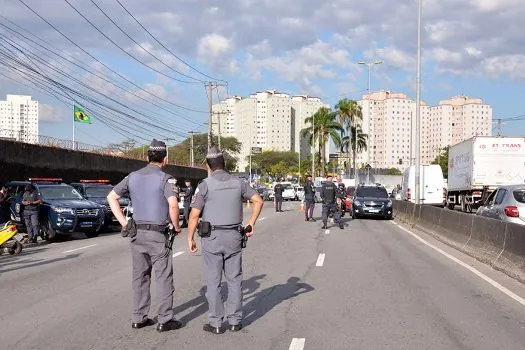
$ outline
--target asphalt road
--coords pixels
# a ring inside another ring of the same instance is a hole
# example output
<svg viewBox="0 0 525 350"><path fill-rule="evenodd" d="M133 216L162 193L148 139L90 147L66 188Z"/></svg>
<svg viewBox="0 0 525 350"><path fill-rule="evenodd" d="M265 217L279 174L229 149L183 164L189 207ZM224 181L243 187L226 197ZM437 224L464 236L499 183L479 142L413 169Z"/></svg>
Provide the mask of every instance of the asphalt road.
<svg viewBox="0 0 525 350"><path fill-rule="evenodd" d="M525 296L523 285L423 235L422 239L452 255L447 256L419 240L389 220L349 220L344 231L334 226L327 232L320 229L321 223L305 223L297 203L284 203L285 213L275 213L267 202L254 236L244 253L245 329L237 334L212 335L202 332L202 324L206 322L207 305L205 301L201 257L187 254L184 235L176 240L174 247L175 301L177 317L186 324L181 330L159 334L153 328L131 330L131 276L129 243L118 234L106 235L93 239L80 239L26 249L19 257L0 256L0 345L7 349L295 349L525 349L525 306L486 281L494 281L521 297ZM477 269L486 280L452 260L451 256Z"/></svg>

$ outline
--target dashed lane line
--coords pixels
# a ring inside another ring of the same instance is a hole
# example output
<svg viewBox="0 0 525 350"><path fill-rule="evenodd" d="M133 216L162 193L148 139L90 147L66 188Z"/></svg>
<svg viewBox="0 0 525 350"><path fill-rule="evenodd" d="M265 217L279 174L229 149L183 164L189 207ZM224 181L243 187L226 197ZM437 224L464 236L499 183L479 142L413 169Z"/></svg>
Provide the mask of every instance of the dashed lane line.
<svg viewBox="0 0 525 350"><path fill-rule="evenodd" d="M290 345L289 350L303 350L303 347L304 349L306 339L304 338L293 338Z"/></svg>
<svg viewBox="0 0 525 350"><path fill-rule="evenodd" d="M330 234L330 230L328 229L326 229L324 233L326 234L324 235L329 235Z"/></svg>
<svg viewBox="0 0 525 350"><path fill-rule="evenodd" d="M182 251L178 251L180 252L177 252L173 254L173 258L177 257L185 253Z"/></svg>
<svg viewBox="0 0 525 350"><path fill-rule="evenodd" d="M96 246L96 244L92 244L92 245L81 247L66 251L62 252L65 254L73 252L80 250L86 249Z"/></svg>
<svg viewBox="0 0 525 350"><path fill-rule="evenodd" d="M420 237L416 234L396 223L392 222L395 226L409 234L418 240L422 243L436 251L465 268L494 287L502 292L522 305L525 306L525 299L519 296L492 279L475 268L439 248Z"/></svg>
<svg viewBox="0 0 525 350"><path fill-rule="evenodd" d="M320 253L322 254L319 254L316 264L317 267L322 267L324 263L325 258L325 254L324 253Z"/></svg>

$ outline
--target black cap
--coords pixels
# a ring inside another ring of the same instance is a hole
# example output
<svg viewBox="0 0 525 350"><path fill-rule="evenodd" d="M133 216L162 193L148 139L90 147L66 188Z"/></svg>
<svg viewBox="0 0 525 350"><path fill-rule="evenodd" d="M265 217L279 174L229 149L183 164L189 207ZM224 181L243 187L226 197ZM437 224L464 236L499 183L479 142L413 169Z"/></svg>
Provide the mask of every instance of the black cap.
<svg viewBox="0 0 525 350"><path fill-rule="evenodd" d="M153 139L149 147L149 150L156 151L166 151L166 145L164 142Z"/></svg>
<svg viewBox="0 0 525 350"><path fill-rule="evenodd" d="M206 156L206 159L214 159L218 158L223 157L223 154L221 150L216 146L212 146L209 150Z"/></svg>

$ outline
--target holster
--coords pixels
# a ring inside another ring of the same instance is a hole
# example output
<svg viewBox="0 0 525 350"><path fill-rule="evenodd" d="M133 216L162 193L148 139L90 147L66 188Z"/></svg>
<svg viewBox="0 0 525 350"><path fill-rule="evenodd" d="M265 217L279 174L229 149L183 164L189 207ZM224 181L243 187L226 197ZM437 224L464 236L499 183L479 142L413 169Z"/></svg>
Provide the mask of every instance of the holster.
<svg viewBox="0 0 525 350"><path fill-rule="evenodd" d="M208 237L211 235L212 227L211 228L211 223L203 220L201 220L198 225L198 229L197 232L200 237Z"/></svg>
<svg viewBox="0 0 525 350"><path fill-rule="evenodd" d="M177 235L177 233L174 228L171 228L167 227L165 232L167 235L167 237L165 245L167 249L171 250L174 242L174 240Z"/></svg>
<svg viewBox="0 0 525 350"><path fill-rule="evenodd" d="M137 234L137 229L136 222L132 219L134 218L129 218L126 227L122 229L121 233L122 237L128 237L133 241Z"/></svg>

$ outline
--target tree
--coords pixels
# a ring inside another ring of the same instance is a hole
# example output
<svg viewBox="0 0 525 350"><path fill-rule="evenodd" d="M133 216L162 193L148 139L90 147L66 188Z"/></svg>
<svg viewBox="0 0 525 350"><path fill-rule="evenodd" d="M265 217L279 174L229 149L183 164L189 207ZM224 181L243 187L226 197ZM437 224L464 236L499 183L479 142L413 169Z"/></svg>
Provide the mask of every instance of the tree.
<svg viewBox="0 0 525 350"><path fill-rule="evenodd" d="M390 169L386 169L385 174L386 175L402 175L402 173L399 169L395 168L388 168Z"/></svg>
<svg viewBox="0 0 525 350"><path fill-rule="evenodd" d="M301 136L307 139L310 145L314 145L318 143L321 165L322 176L325 172L326 156L326 146L331 138L337 147L341 147L341 140L340 133L345 130L337 121L337 115L328 108L322 106L314 115L305 119L305 123L311 125L301 131ZM313 134L312 131L312 124L313 126Z"/></svg>
<svg viewBox="0 0 525 350"><path fill-rule="evenodd" d="M261 153L252 155L252 170L256 169L260 170L263 174L270 175L272 167L282 162L285 167L289 168L293 166L298 166L298 159L299 155L294 152L264 151Z"/></svg>
<svg viewBox="0 0 525 350"><path fill-rule="evenodd" d="M357 154L367 150L367 145L368 135L362 132L361 126L357 125L350 128L351 132L351 136L347 136L343 137L340 149L341 153L350 153L350 149L353 150L357 150L357 153L352 150L352 157L353 159L352 163L354 167L356 163L356 158ZM357 140L357 147L356 144L356 138ZM355 136L357 132L357 137Z"/></svg>
<svg viewBox="0 0 525 350"><path fill-rule="evenodd" d="M285 165L285 163L281 161L281 162L278 163L272 166L269 171L269 175L275 178L280 178L284 177L289 174L288 173L289 168Z"/></svg>
<svg viewBox="0 0 525 350"><path fill-rule="evenodd" d="M449 150L449 146L446 147L440 150L439 154L431 164L435 164L440 165L440 166L442 170L444 178L448 178L448 164Z"/></svg>
<svg viewBox="0 0 525 350"><path fill-rule="evenodd" d="M118 144L111 144L106 147L111 151L116 152L120 152L126 154L136 148L136 141L132 139L128 139Z"/></svg>
<svg viewBox="0 0 525 350"><path fill-rule="evenodd" d="M363 119L361 107L357 103L356 101L344 98L337 103L335 107L338 119L342 126L346 128L346 136L353 136L351 153L353 154L353 164L355 165L357 153L367 149L365 145L365 149L359 150L359 140L358 142L356 151L355 136L355 130L350 130L356 127ZM360 126L357 133L359 137L359 132Z"/></svg>

